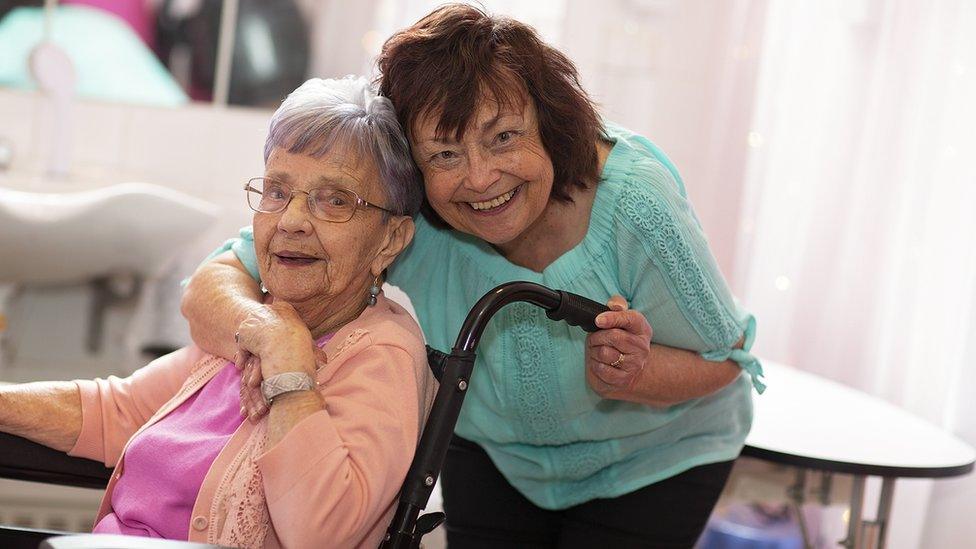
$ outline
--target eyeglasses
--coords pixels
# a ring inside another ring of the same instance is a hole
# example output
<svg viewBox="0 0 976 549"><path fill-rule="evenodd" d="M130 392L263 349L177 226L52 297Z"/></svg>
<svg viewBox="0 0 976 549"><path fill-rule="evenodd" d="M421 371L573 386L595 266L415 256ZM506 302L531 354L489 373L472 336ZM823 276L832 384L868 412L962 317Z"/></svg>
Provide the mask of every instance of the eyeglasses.
<svg viewBox="0 0 976 549"><path fill-rule="evenodd" d="M308 211L316 218L324 221L342 223L349 221L360 206L376 208L393 215L397 215L388 209L366 201L353 191L341 188L328 186L306 191L294 189L273 179L261 177L249 179L244 187L249 207L256 212L265 213L278 213L285 210L296 193L307 194Z"/></svg>

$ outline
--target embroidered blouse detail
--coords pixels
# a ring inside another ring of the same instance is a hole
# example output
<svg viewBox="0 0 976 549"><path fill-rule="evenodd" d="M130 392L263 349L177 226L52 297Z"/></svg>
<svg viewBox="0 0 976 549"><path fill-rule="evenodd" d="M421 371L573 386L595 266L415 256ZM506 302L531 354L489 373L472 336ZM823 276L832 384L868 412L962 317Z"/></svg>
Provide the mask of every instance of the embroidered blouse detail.
<svg viewBox="0 0 976 549"><path fill-rule="evenodd" d="M679 225L671 212L680 207L667 197L677 195L673 186L669 184L670 175L662 164L638 160L632 163L632 170L626 179L628 184L620 190L620 210L637 229L651 258L667 274L664 278L670 285L673 293L680 298L676 301L699 334L714 350L701 353L704 359L717 362L733 359L750 375L757 392L762 393L766 387L760 380L762 372L760 363L748 352L753 342L748 337L743 349L730 349L743 334L743 329L731 311L723 307L698 259L708 245L701 239L693 243L687 230ZM751 333L755 334L755 320L750 318Z"/></svg>
<svg viewBox="0 0 976 549"><path fill-rule="evenodd" d="M728 345L739 338L741 330L732 316L721 308L681 229L668 214L665 198L654 192L652 186L631 184L621 191L621 207L623 212L640 231L656 261L667 273L666 279L673 282L675 293L681 298L678 302L685 310L704 339L714 345Z"/></svg>
<svg viewBox="0 0 976 549"><path fill-rule="evenodd" d="M546 357L552 356L544 328L546 320L541 309L524 303L509 305L510 328L518 360L512 365L516 370L516 399L523 432L523 440L531 445L549 442L558 430L558 416L553 412L551 399L553 382L551 370L546 363Z"/></svg>

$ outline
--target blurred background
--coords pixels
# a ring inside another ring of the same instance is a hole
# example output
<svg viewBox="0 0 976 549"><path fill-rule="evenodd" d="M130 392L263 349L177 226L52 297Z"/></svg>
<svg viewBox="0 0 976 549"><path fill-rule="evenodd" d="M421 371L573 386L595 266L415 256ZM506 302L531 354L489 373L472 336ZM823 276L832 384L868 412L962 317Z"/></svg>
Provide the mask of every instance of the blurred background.
<svg viewBox="0 0 976 549"><path fill-rule="evenodd" d="M574 60L605 117L649 137L666 151L678 167L719 264L736 295L759 319L756 353L879 396L976 444L976 117L976 3L965 0L682 0L500 0L482 2L486 10L522 19ZM376 73L373 61L385 38L441 3L422 0L75 0L52 3L0 0L0 380L17 381L129 373L149 357L189 342L179 311L179 284L213 247L251 221L240 187L263 170L261 152L269 115L283 97L307 78ZM898 482L889 547L965 547L976 537L976 478ZM3 486L0 502L0 520L84 527L85 515ZM740 473L754 482L733 483L741 493L774 500L781 491L776 470L757 467ZM135 211L140 231L119 230ZM42 39L59 47L37 52ZM135 183L118 192L105 190L121 183Z"/></svg>

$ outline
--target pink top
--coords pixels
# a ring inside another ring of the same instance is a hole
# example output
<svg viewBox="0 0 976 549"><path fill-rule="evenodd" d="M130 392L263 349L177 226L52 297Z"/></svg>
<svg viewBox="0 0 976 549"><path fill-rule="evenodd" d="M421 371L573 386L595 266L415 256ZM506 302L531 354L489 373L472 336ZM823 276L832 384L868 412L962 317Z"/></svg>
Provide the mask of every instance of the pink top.
<svg viewBox="0 0 976 549"><path fill-rule="evenodd" d="M127 469L117 484L111 499L112 511L95 525L94 532L187 540L191 511L204 478L216 457L243 420L240 411L240 371L228 361L223 369L199 391L190 397L168 416L145 430L131 442L127 451Z"/></svg>
<svg viewBox="0 0 976 549"><path fill-rule="evenodd" d="M240 370L229 360L210 381L163 419L147 428L131 441L126 454L128 467L116 485L111 498L111 511L96 524L93 533L116 534L182 540L188 539L192 510L205 477L220 452L244 420L240 412ZM319 339L316 343L320 348L331 338L331 333Z"/></svg>

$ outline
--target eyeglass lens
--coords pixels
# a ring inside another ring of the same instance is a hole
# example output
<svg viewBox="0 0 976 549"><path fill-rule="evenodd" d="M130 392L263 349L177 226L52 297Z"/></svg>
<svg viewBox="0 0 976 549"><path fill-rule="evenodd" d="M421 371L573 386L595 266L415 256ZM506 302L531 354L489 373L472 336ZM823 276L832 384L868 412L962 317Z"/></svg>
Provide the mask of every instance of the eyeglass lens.
<svg viewBox="0 0 976 549"><path fill-rule="evenodd" d="M310 211L315 217L329 221L346 221L351 218L357 206L357 198L352 192L342 189L330 187L321 187L308 192L307 200ZM249 188L247 193L249 206L255 210L267 213L276 213L284 210L287 206L293 193L291 187L273 180L259 178L250 181Z"/></svg>

